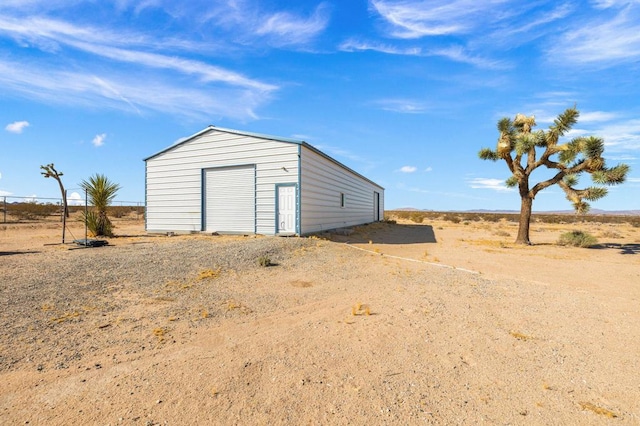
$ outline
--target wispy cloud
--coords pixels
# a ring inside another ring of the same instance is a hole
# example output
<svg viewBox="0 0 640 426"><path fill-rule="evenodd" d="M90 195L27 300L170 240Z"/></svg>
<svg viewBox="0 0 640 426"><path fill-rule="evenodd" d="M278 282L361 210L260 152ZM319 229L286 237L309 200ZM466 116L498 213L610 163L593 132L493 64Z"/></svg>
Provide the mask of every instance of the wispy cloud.
<svg viewBox="0 0 640 426"><path fill-rule="evenodd" d="M265 17L261 21L255 29L255 33L260 36L268 37L273 45L277 46L298 45L306 44L320 33L324 31L328 24L329 16L327 11L328 7L323 3L318 6L310 17L305 19L287 12L278 12Z"/></svg>
<svg viewBox="0 0 640 426"><path fill-rule="evenodd" d="M430 57L443 57L453 61L473 65L479 68L488 69L506 69L511 68L511 64L502 60L494 60L471 54L462 46L453 45L448 47L444 47L429 49L423 49L420 47L406 47L396 46L386 43L361 41L353 39L349 39L338 46L339 50L348 52L365 51L372 51L395 55Z"/></svg>
<svg viewBox="0 0 640 426"><path fill-rule="evenodd" d="M604 9L616 8L615 11L602 14L588 20L577 23L563 33L547 52L552 61L559 63L584 64L592 64L601 67L608 67L622 63L630 63L637 62L640 57L640 22L637 18L640 11L640 2L624 2L609 1L596 3Z"/></svg>
<svg viewBox="0 0 640 426"><path fill-rule="evenodd" d="M629 151L636 153L640 148L640 119L631 119L633 120L619 121L609 123L593 130L594 134L603 138L605 142L606 150L613 152Z"/></svg>
<svg viewBox="0 0 640 426"><path fill-rule="evenodd" d="M398 171L404 173L413 173L417 171L417 167L413 166L408 166L408 165L400 168Z"/></svg>
<svg viewBox="0 0 640 426"><path fill-rule="evenodd" d="M28 127L31 124L27 121L17 121L6 125L5 130L9 132L18 134L22 133L24 129Z"/></svg>
<svg viewBox="0 0 640 426"><path fill-rule="evenodd" d="M374 102L374 104L383 110L388 111L407 114L418 114L426 112L429 108L428 105L422 102L413 100L405 99L385 99Z"/></svg>
<svg viewBox="0 0 640 426"><path fill-rule="evenodd" d="M403 48L378 42L367 42L350 39L339 45L339 50L348 52L361 51L375 51L388 54L399 55L417 56L422 54L422 49L418 47L411 47Z"/></svg>
<svg viewBox="0 0 640 426"><path fill-rule="evenodd" d="M95 147L100 147L104 145L105 140L107 136L106 133L102 133L97 135L93 138L92 143Z"/></svg>
<svg viewBox="0 0 640 426"><path fill-rule="evenodd" d="M211 58L197 60L183 56L183 52L198 51L202 46L188 40L157 38L128 30L118 31L117 27L103 28L43 17L15 17L0 14L0 35L14 40L26 55L0 58L0 81L6 90L18 95L47 102L115 108L142 114L146 109L194 117L217 115L232 118L256 118L255 109L269 101L278 86L214 64ZM280 16L264 32L276 31L278 25L285 26L286 17ZM70 51L75 51L72 62L68 61ZM42 54L33 55L35 46ZM322 14L318 8L316 18Z"/></svg>
<svg viewBox="0 0 640 426"><path fill-rule="evenodd" d="M217 82L260 90L269 91L276 90L275 86L250 79L238 73L205 63L175 56L141 51L118 46L137 46L144 47L152 44L155 49L157 42L152 43L147 40L146 36L130 32L124 36L98 28L77 26L66 22L40 18L34 18L26 20L10 20L0 18L0 30L16 38L28 40L46 50L58 50L60 45L66 45L88 53L116 61L131 63L140 66L163 69L169 69L187 75L194 75L204 82Z"/></svg>
<svg viewBox="0 0 640 426"><path fill-rule="evenodd" d="M428 53L433 56L439 56L447 58L453 61L473 65L479 68L488 69L507 69L512 67L512 65L505 61L501 60L492 60L470 54L467 49L461 46L449 46L449 47L430 50Z"/></svg>
<svg viewBox="0 0 640 426"><path fill-rule="evenodd" d="M0 58L0 83L5 89L29 98L55 104L62 104L100 108L109 108L138 113L143 109L202 119L214 114L227 117L244 118L256 118L254 110L269 99L268 94L235 88L213 86L206 90L200 84L179 85L160 76L150 75L142 83L136 75L128 75L122 72L113 72L108 77L82 71L71 71L51 66L46 73L42 73L42 67L25 63L4 62Z"/></svg>
<svg viewBox="0 0 640 426"><path fill-rule="evenodd" d="M476 189L486 189L493 190L499 192L510 192L514 189L506 187L504 180L491 178L471 178L473 179L468 179L468 183L471 188Z"/></svg>
<svg viewBox="0 0 640 426"><path fill-rule="evenodd" d="M604 122L611 121L620 117L620 115L616 113L611 112L599 111L590 111L586 112L581 112L578 120L581 123L585 123Z"/></svg>
<svg viewBox="0 0 640 426"><path fill-rule="evenodd" d="M472 0L438 0L426 2L421 0L370 0L371 7L392 26L391 35L398 38L418 38L426 36L433 36L466 33L478 24L477 19L485 11L495 4L503 3L503 1L488 1L480 2Z"/></svg>
<svg viewBox="0 0 640 426"><path fill-rule="evenodd" d="M327 3L320 3L309 16L298 15L287 11L277 11L265 10L265 3L252 0L227 0L229 1L214 2L210 8L202 14L204 22L215 22L218 28L225 28L232 33L226 34L242 44L262 44L273 47L279 47L306 46L323 32L328 26L330 19L330 9Z"/></svg>

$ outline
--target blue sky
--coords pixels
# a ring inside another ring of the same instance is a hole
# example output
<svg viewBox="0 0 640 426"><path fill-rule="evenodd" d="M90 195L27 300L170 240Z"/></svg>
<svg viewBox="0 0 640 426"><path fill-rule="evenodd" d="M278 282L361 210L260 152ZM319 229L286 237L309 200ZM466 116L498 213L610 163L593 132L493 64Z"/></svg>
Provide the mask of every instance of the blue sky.
<svg viewBox="0 0 640 426"><path fill-rule="evenodd" d="M570 135L592 134L605 138L607 165L625 162L632 167L627 184L611 188L609 196L593 204L594 208L613 210L640 208L640 1L602 0L585 1L433 0L339 0L323 1L221 0L177 2L172 0L1 0L0 15L0 196L59 197L57 183L40 175L39 165L53 163L64 173L63 180L70 192L78 191L78 182L100 172L121 185L118 200L144 201L144 158L209 125L303 139L385 187L385 208L410 207L439 210L519 209L519 195L503 185L509 174L505 164L478 160L477 153L482 147L496 147L498 118L518 114L535 115L539 128L547 128L555 115L576 104L582 116ZM560 189L554 186L538 194L533 210L571 209ZM534 182L548 175L542 172L534 174Z"/></svg>

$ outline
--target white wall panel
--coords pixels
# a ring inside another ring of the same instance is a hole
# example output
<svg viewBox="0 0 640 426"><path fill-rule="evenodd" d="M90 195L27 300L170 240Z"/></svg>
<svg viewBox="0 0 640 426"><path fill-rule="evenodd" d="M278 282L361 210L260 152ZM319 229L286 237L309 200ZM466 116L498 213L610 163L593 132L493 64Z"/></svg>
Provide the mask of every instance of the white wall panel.
<svg viewBox="0 0 640 426"><path fill-rule="evenodd" d="M303 145L301 155L301 230L303 234L373 222L375 217L374 210L374 192L380 192L380 209L383 210L383 189L331 160L308 148ZM345 206L341 206L341 194L345 195Z"/></svg>
<svg viewBox="0 0 640 426"><path fill-rule="evenodd" d="M147 181L146 196L147 204L146 227L149 232L187 232L203 230L203 170L220 167L251 165L255 165L255 198L256 232L262 234L273 234L275 230L275 183L296 183L298 175L298 144L276 141L250 136L234 134L212 129L146 160L146 177Z"/></svg>

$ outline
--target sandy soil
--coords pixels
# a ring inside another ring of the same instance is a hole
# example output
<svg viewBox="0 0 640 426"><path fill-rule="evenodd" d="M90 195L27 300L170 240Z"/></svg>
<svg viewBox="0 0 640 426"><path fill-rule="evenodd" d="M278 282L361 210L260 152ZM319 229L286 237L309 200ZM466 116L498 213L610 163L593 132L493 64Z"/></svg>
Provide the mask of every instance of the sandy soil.
<svg viewBox="0 0 640 426"><path fill-rule="evenodd" d="M474 222L467 224L436 221L422 224L378 224L362 227L350 235L324 235L307 248L296 248L270 268L227 269L198 290L185 286L179 297L162 299L164 304L127 282L119 283L112 297L126 298L130 303L92 311L66 321L51 320L44 328L34 325L21 335L11 335L1 342L0 354L25 353L15 365L0 365L0 424L144 424L522 424L559 425L640 424L640 228L602 224L562 225L534 224L532 230L533 247L514 246L515 224ZM14 268L47 265L51 258L79 261L90 251L69 250L70 246L44 245L60 241L59 225L0 226L0 270L5 277ZM118 223L117 233L104 257L136 244L149 244L161 252L179 241L207 238L202 236L168 237L145 236L140 223ZM58 333L73 333L91 349L75 359L53 344L51 359L65 358L64 366L42 362L25 339L47 341ZM29 313L46 315L48 295L29 288L35 299L22 308L1 313L5 323L29 320ZM554 245L560 234L574 228L592 232L600 241L598 248L580 249ZM9 302L23 290L21 278L0 283L0 296ZM189 304L210 303L210 316L183 309ZM221 240L212 238L212 249L237 237ZM83 238L82 229L72 229L75 237ZM214 291L224 294L216 306Z"/></svg>

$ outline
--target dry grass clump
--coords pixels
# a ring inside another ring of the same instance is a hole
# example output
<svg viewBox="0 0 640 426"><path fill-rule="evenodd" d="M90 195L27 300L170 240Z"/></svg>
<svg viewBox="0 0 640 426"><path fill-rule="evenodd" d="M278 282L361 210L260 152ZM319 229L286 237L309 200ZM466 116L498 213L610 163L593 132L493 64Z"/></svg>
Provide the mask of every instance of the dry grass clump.
<svg viewBox="0 0 640 426"><path fill-rule="evenodd" d="M586 232L577 230L562 234L558 240L558 244L564 246L569 246L585 248L594 246L597 242L597 239L592 235Z"/></svg>
<svg viewBox="0 0 640 426"><path fill-rule="evenodd" d="M519 340L526 341L534 339L532 338L534 337L515 331L510 331L509 334L515 338Z"/></svg>
<svg viewBox="0 0 640 426"><path fill-rule="evenodd" d="M198 282L199 281L207 279L213 279L219 277L219 276L222 270L219 268L215 270L211 269L207 269L200 271L197 277Z"/></svg>
<svg viewBox="0 0 640 426"><path fill-rule="evenodd" d="M612 418L616 418L617 414L607 409L600 407L588 402L581 402L579 403L583 410L589 410L597 414L607 416L605 417Z"/></svg>
<svg viewBox="0 0 640 426"><path fill-rule="evenodd" d="M602 232L601 231L600 236L602 238L620 239L625 238L621 234L613 230L606 230Z"/></svg>
<svg viewBox="0 0 640 426"><path fill-rule="evenodd" d="M352 316L367 315L367 316L371 315L371 313L369 305L363 304L359 302L352 306Z"/></svg>

